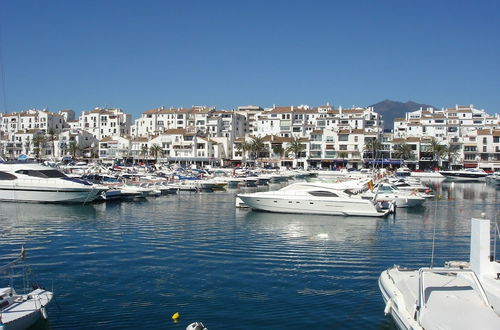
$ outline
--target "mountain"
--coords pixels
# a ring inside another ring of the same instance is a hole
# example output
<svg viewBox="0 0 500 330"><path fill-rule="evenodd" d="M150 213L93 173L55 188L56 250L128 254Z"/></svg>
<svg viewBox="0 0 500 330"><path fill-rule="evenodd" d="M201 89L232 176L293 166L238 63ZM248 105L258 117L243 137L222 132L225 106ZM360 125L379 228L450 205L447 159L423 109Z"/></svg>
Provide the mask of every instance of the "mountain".
<svg viewBox="0 0 500 330"><path fill-rule="evenodd" d="M392 129L394 125L394 119L396 118L405 117L405 113L417 110L419 110L421 107L425 109L429 107L435 108L434 106L425 104L421 104L411 101L405 103L396 101L388 100L388 99L370 106L374 108L374 111L382 115L384 122L384 129Z"/></svg>

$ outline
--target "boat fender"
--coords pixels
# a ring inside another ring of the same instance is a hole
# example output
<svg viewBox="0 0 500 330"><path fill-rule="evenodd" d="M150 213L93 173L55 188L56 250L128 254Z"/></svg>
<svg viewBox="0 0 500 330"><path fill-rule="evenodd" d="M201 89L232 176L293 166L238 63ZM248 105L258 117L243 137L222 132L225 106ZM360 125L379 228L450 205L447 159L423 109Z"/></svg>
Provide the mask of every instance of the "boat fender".
<svg viewBox="0 0 500 330"><path fill-rule="evenodd" d="M384 309L384 315L388 315L386 314L390 313L392 306L392 299L389 299L386 304L385 308Z"/></svg>
<svg viewBox="0 0 500 330"><path fill-rule="evenodd" d="M47 312L45 307L42 307L41 310L42 317L45 319L49 319L48 318Z"/></svg>

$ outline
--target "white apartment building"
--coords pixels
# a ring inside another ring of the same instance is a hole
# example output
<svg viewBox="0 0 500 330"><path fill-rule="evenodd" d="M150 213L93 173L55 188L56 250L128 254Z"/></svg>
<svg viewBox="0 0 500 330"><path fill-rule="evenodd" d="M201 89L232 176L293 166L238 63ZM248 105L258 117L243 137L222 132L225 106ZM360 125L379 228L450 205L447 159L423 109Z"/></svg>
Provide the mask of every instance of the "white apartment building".
<svg viewBox="0 0 500 330"><path fill-rule="evenodd" d="M124 137L130 135L131 115L124 112L120 109L109 109L95 108L93 111L83 111L79 118L79 127L93 134L96 139L101 140L102 138L111 136L114 137L119 136Z"/></svg>
<svg viewBox="0 0 500 330"><path fill-rule="evenodd" d="M76 116L74 111L70 109L62 109L64 110L60 110L58 113L63 116L65 122L76 120Z"/></svg>
<svg viewBox="0 0 500 330"><path fill-rule="evenodd" d="M246 134L251 135L255 135L255 134L257 127L257 117L264 109L259 106L249 105L247 106L239 106L235 112L245 117L245 126L243 129L244 135Z"/></svg>
<svg viewBox="0 0 500 330"><path fill-rule="evenodd" d="M30 109L30 110L5 114L0 114L0 130L7 134L9 137L13 134L21 130L26 130L39 129L48 132L51 130L58 134L63 129L64 121L64 116L45 110Z"/></svg>
<svg viewBox="0 0 500 330"><path fill-rule="evenodd" d="M163 107L146 111L141 114L140 118L136 119L133 127L130 134L134 137L147 137L157 135L169 129L184 129L190 132L194 132L198 130L205 132L207 131L208 118L215 111L215 107L198 106L194 106L188 109L184 108L175 109L171 108L167 109Z"/></svg>
<svg viewBox="0 0 500 330"><path fill-rule="evenodd" d="M325 129L334 131L347 130L355 130L360 129L370 133L381 134L383 131L383 122L380 115L371 108L334 109L333 106L327 105L314 108L302 105L297 107L293 106L287 107L274 107L261 112L257 117L257 127L255 136L264 136L268 134L286 137L297 137L310 135L315 130Z"/></svg>
<svg viewBox="0 0 500 330"><path fill-rule="evenodd" d="M457 150L451 159L445 159L446 164L452 166L478 167L489 168L494 167L500 155L495 152L494 136L495 132L500 129L500 115L491 116L483 110L476 109L473 105L462 106L457 105L454 107L438 110L431 108L419 110L407 113L404 118L396 118L394 124L394 141L404 141L410 139L419 141L415 161L408 163L414 163L415 167L429 167L433 162L433 155L429 152L428 146L433 137L442 145L455 146Z"/></svg>
<svg viewBox="0 0 500 330"><path fill-rule="evenodd" d="M99 141L99 159L124 159L128 158L132 156L131 143L130 139L118 136L114 137L108 135Z"/></svg>
<svg viewBox="0 0 500 330"><path fill-rule="evenodd" d="M76 129L68 129L60 133L55 141L55 157L63 157L67 155L72 155L72 143L76 148L75 156L80 156L88 154L90 158L97 153L98 147L98 140L89 132L78 128Z"/></svg>

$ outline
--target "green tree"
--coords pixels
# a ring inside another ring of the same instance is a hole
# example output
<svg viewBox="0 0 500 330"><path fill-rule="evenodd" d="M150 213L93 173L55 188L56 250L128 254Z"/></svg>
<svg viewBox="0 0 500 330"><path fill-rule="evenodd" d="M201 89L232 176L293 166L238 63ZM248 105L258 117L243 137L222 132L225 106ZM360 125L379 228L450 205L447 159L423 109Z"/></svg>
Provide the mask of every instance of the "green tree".
<svg viewBox="0 0 500 330"><path fill-rule="evenodd" d="M276 144L272 145L272 150L274 154L279 155L280 158L282 158L284 154L285 150L281 144Z"/></svg>
<svg viewBox="0 0 500 330"><path fill-rule="evenodd" d="M242 156L242 160L244 167L246 164L246 157L248 152L250 152L251 148L252 148L251 143L246 141L242 141L241 143L236 144L236 148L238 152L241 152Z"/></svg>
<svg viewBox="0 0 500 330"><path fill-rule="evenodd" d="M250 143L250 149L252 156L253 159L257 159L261 157L264 152L268 150L267 149L264 143L263 138L259 137L252 137L252 141Z"/></svg>
<svg viewBox="0 0 500 330"><path fill-rule="evenodd" d="M399 144L394 147L395 152L394 153L395 157L401 159L406 160L410 160L414 159L415 156L412 149L411 145L410 145L406 143L401 143L403 144Z"/></svg>
<svg viewBox="0 0 500 330"><path fill-rule="evenodd" d="M149 149L147 145L143 145L141 149L141 155L146 158L149 154Z"/></svg>
<svg viewBox="0 0 500 330"><path fill-rule="evenodd" d="M433 153L433 160L437 162L438 166L438 167L442 167L442 160L444 156L448 154L448 149L446 145L440 144L438 140L437 139L433 137L430 142L426 147L424 150L429 153Z"/></svg>
<svg viewBox="0 0 500 330"><path fill-rule="evenodd" d="M34 148L35 156L37 160L40 160L40 157L43 152L45 144L46 141L45 136L38 134L33 137L32 141Z"/></svg>
<svg viewBox="0 0 500 330"><path fill-rule="evenodd" d="M29 155L31 151L31 140L30 142L29 137L25 142L25 147L26 155L30 156Z"/></svg>
<svg viewBox="0 0 500 330"><path fill-rule="evenodd" d="M149 149L149 154L155 158L155 162L157 162L159 154L160 156L162 152L162 150L161 146L157 144L153 144Z"/></svg>
<svg viewBox="0 0 500 330"><path fill-rule="evenodd" d="M301 143L300 139L296 138L293 138L295 139L291 141L285 150L285 153L288 155L293 152L294 158L299 158L301 155L302 151L306 149L305 145L302 143Z"/></svg>
<svg viewBox="0 0 500 330"><path fill-rule="evenodd" d="M71 141L68 146L69 151L73 158L74 161L76 158L76 156L80 149L79 145L74 141Z"/></svg>
<svg viewBox="0 0 500 330"><path fill-rule="evenodd" d="M54 156L55 156L55 147L54 143L56 135L57 135L55 129L51 128L50 128L47 133L47 135L46 140L51 142L51 155Z"/></svg>
<svg viewBox="0 0 500 330"><path fill-rule="evenodd" d="M370 154L372 159L376 159L380 157L379 152L382 148L382 143L376 138L370 138L366 140L365 139L364 151L369 153Z"/></svg>
<svg viewBox="0 0 500 330"><path fill-rule="evenodd" d="M340 151L338 154L338 155L342 160L342 166L346 166L345 162L345 158L348 158L348 152L344 151Z"/></svg>
<svg viewBox="0 0 500 330"><path fill-rule="evenodd" d="M451 169L451 165L459 158L460 154L460 149L461 149L460 145L454 144L452 144L446 147L446 155L448 162L448 168Z"/></svg>

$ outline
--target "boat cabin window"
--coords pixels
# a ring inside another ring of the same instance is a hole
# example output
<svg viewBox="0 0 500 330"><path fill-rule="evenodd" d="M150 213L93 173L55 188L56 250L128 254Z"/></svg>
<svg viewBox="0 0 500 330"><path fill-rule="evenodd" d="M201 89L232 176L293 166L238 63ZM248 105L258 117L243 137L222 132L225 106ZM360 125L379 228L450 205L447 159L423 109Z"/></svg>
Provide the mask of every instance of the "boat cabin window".
<svg viewBox="0 0 500 330"><path fill-rule="evenodd" d="M394 189L392 187L384 185L382 185L381 187L380 185L379 191L382 192L392 192Z"/></svg>
<svg viewBox="0 0 500 330"><path fill-rule="evenodd" d="M57 178L66 177L66 175L60 171L58 170L43 170L39 171L41 172L49 178Z"/></svg>
<svg viewBox="0 0 500 330"><path fill-rule="evenodd" d="M328 191L311 191L308 193L314 196L321 197L338 197L338 195L332 192Z"/></svg>
<svg viewBox="0 0 500 330"><path fill-rule="evenodd" d="M9 173L3 172L0 171L0 180L14 180L18 178L14 175Z"/></svg>
<svg viewBox="0 0 500 330"><path fill-rule="evenodd" d="M19 170L15 172L21 174L22 174L34 177L45 178L62 178L67 176L61 172L57 170Z"/></svg>

